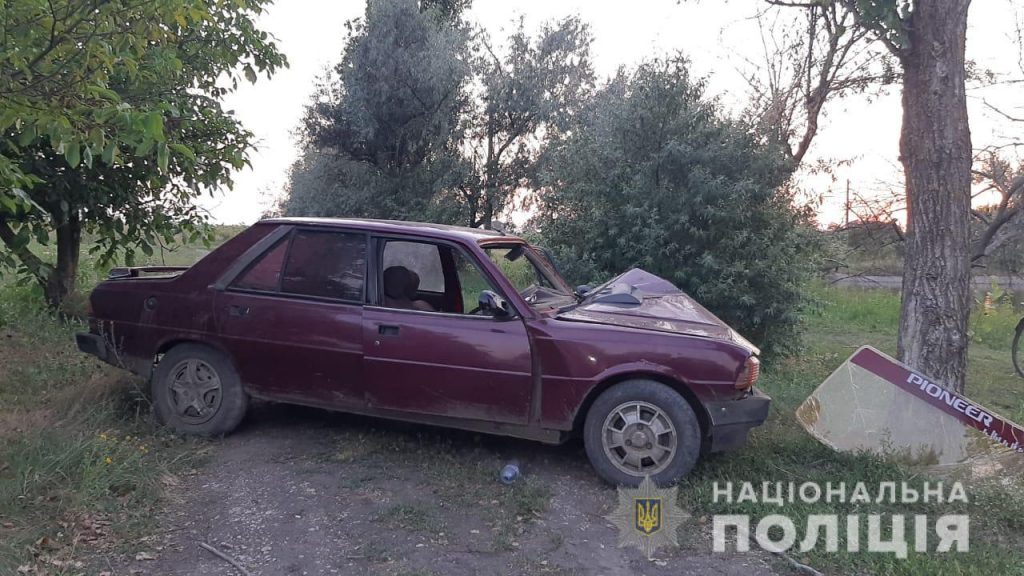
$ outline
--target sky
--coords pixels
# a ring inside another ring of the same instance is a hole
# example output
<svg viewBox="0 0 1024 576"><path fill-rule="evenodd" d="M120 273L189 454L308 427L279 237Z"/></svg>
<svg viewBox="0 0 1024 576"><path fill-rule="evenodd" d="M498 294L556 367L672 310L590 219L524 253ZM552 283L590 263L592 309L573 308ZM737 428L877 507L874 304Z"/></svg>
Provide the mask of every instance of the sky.
<svg viewBox="0 0 1024 576"><path fill-rule="evenodd" d="M528 31L547 21L575 13L591 26L594 39L592 54L595 70L601 79L614 73L621 65L630 66L646 58L679 51L690 58L694 73L707 79L709 94L719 98L728 111L737 112L746 103L748 87L743 75L763 54L755 16L764 3L760 0L635 0L631 3L599 0L476 0L467 17L484 27L498 41L523 17ZM217 224L254 223L283 194L288 168L299 154L295 132L318 79L339 60L345 38L344 22L364 14L365 0L279 0L261 17L260 26L275 37L291 66L253 85L243 84L225 103L256 136L258 149L251 155L252 167L236 172L234 189L203 197L200 202ZM822 158L845 163L831 175L800 173L799 181L809 197L820 197L819 221L822 225L843 220L847 179L853 195L874 196L902 187L902 170L897 159L901 113L899 89L895 88L874 98L856 97L831 101L807 159L811 164ZM970 11L967 56L982 67L1021 78L1016 41L1017 28L1024 11L1013 6L1013 0L974 0ZM968 102L974 147L1005 143L1024 131L1024 123L1011 124L986 107L986 101L1024 117L1024 101L1009 85L969 91Z"/></svg>

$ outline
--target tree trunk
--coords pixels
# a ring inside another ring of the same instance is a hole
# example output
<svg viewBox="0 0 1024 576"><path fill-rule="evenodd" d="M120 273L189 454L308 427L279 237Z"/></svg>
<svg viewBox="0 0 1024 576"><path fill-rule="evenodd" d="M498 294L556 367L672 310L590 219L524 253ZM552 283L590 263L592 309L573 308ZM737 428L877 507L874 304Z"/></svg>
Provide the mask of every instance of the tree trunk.
<svg viewBox="0 0 1024 576"><path fill-rule="evenodd" d="M898 345L898 358L949 388L964 391L967 365L967 333L971 299L969 215L971 196L971 145L965 94L965 45L967 12L971 0L922 0L916 3L907 29L909 45L900 55L903 71L903 122L900 145L901 159L905 170L908 211L906 246Z"/></svg>
<svg viewBox="0 0 1024 576"><path fill-rule="evenodd" d="M73 211L55 225L57 248L57 256L56 267L43 284L45 298L49 306L54 309L58 309L66 297L75 290L79 265L79 261L81 238L81 222L78 214Z"/></svg>

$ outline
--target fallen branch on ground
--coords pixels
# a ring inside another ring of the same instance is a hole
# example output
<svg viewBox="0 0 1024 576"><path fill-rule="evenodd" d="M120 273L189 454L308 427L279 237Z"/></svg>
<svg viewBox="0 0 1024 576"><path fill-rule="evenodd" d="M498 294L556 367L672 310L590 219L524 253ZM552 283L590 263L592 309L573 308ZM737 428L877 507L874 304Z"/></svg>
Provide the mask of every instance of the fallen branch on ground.
<svg viewBox="0 0 1024 576"><path fill-rule="evenodd" d="M233 558L221 552L208 544L201 542L197 542L198 546L210 552L230 564L245 576L251 576L251 573L245 569L242 565Z"/></svg>

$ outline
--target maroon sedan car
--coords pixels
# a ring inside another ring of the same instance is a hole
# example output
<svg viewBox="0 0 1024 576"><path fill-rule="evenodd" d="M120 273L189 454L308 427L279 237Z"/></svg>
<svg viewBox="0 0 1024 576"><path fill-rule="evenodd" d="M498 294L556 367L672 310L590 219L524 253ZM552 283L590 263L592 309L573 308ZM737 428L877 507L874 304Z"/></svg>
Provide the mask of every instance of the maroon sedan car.
<svg viewBox="0 0 1024 576"><path fill-rule="evenodd" d="M218 435L230 432L242 420L250 397L558 443L581 434L592 466L610 483L636 485L646 476L663 485L686 475L702 453L741 446L749 430L765 421L770 399L753 387L759 374L758 349L670 283L636 268L596 288L570 288L545 253L519 238L485 230L389 221L283 218L260 221L188 268L117 268L91 294L90 332L77 335L79 349L150 379L154 410L159 420L180 433Z"/></svg>

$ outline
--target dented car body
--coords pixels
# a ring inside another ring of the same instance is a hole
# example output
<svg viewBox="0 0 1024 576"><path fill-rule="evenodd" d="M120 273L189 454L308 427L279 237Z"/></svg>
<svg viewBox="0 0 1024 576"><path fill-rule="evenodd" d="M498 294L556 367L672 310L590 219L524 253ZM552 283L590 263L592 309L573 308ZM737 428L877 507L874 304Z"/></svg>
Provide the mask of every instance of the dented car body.
<svg viewBox="0 0 1024 576"><path fill-rule="evenodd" d="M758 374L757 349L671 283L636 268L585 294L570 288L544 253L518 238L484 230L386 221L325 219L270 219L250 227L189 268L118 268L91 293L90 332L77 335L80 349L151 379L157 416L181 432L226 433L239 421L249 397L559 443L574 435L583 435L590 457L609 460L594 467L609 481L626 484L648 475L667 482L687 473L699 453L737 447L766 417L770 400L754 387Z"/></svg>

